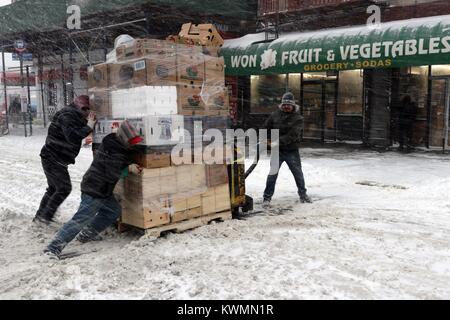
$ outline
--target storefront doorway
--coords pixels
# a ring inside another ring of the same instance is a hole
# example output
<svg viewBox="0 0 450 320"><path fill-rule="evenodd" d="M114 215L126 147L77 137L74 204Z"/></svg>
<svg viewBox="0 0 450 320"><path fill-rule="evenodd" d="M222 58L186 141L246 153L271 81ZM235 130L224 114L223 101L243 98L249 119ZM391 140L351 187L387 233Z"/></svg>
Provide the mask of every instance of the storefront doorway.
<svg viewBox="0 0 450 320"><path fill-rule="evenodd" d="M302 113L304 117L304 125L303 138L306 139L321 141L336 141L336 127L337 97L337 79L332 79L308 80L304 79L302 82L302 98L301 103L302 109Z"/></svg>
<svg viewBox="0 0 450 320"><path fill-rule="evenodd" d="M446 150L449 146L449 120L450 98L450 77L433 77L432 81L431 92L430 117L430 134L429 136L430 146L435 147L441 147Z"/></svg>

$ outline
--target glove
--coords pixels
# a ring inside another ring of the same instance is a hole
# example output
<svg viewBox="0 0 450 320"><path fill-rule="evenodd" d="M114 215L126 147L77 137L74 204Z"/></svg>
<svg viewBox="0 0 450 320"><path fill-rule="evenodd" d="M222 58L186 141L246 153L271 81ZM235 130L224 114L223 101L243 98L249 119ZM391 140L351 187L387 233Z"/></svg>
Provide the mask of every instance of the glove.
<svg viewBox="0 0 450 320"><path fill-rule="evenodd" d="M142 172L143 168L136 164L133 164L128 167L129 172L135 174L140 174Z"/></svg>
<svg viewBox="0 0 450 320"><path fill-rule="evenodd" d="M95 125L97 121L96 119L96 115L95 112L90 112L88 117L87 120L88 120L87 125L88 126L93 130Z"/></svg>

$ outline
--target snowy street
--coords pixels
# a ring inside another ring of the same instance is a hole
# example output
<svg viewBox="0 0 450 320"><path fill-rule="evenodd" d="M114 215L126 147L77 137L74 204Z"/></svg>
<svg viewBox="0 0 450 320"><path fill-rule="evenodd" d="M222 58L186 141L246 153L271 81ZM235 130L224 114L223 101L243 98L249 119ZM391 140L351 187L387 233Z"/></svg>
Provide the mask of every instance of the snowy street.
<svg viewBox="0 0 450 320"><path fill-rule="evenodd" d="M299 203L293 178L285 164L281 170L272 206L289 209L280 215L256 214L246 219L217 223L179 234L171 234L158 239L141 238L135 233L118 234L113 230L108 231L104 241L82 245L75 241L65 250L86 252L78 257L55 262L47 259L40 254L55 232L57 228L40 229L30 223L46 187L45 177L40 163L39 152L45 140L45 132L37 132L34 137L6 136L0 138L0 299L450 299L450 157L431 153L400 154L395 152L383 153L345 149L301 149L304 170L308 191L314 202L310 205ZM69 166L74 190L59 211L57 219L60 226L74 214L79 203L81 178L92 160L91 148L83 148L75 166ZM263 158L247 182L247 193L254 197L259 210L269 166L268 160Z"/></svg>

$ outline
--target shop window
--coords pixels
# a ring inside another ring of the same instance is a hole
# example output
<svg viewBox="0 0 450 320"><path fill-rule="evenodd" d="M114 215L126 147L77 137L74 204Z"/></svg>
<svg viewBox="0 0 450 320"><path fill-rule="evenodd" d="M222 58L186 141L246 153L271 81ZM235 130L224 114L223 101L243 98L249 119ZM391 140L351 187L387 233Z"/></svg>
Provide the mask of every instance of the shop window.
<svg viewBox="0 0 450 320"><path fill-rule="evenodd" d="M273 75L251 76L251 113L256 113L265 114L272 113L281 102L282 95L287 91L287 81L286 75L282 74L283 75Z"/></svg>
<svg viewBox="0 0 450 320"><path fill-rule="evenodd" d="M288 77L288 91L292 92L298 102L300 99L301 94L300 90L301 86L301 74L299 73L297 74L289 74Z"/></svg>
<svg viewBox="0 0 450 320"><path fill-rule="evenodd" d="M313 80L333 80L337 78L337 75L335 71L330 71L328 72L320 72L308 73L304 73L303 76L304 81Z"/></svg>
<svg viewBox="0 0 450 320"><path fill-rule="evenodd" d="M410 95L413 100L417 103L417 118L426 118L427 114L426 107L427 103L428 89L428 76L429 66L420 66L418 67L413 67L409 68L407 73L403 72L401 75L400 88L400 92L399 102L406 95Z"/></svg>
<svg viewBox="0 0 450 320"><path fill-rule="evenodd" d="M361 75L361 70L351 70L349 71L342 71L339 73L338 90L338 114L347 115L362 115L363 105L363 78Z"/></svg>
<svg viewBox="0 0 450 320"><path fill-rule="evenodd" d="M433 66L432 67L432 76L450 76L450 65L435 65Z"/></svg>

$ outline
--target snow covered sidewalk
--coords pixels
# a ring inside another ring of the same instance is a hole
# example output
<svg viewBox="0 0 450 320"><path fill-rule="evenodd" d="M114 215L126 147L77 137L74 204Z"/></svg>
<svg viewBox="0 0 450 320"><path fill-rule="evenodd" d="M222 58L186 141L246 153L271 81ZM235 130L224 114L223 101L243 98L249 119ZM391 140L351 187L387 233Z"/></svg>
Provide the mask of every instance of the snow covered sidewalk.
<svg viewBox="0 0 450 320"><path fill-rule="evenodd" d="M76 242L68 246L67 251L77 250L87 252L81 256L57 262L47 261L40 253L57 229L38 230L30 221L46 188L45 176L42 171L38 154L46 136L42 134L28 138L9 136L0 138L0 299L291 299L450 299L450 156L386 153L322 149L302 149L303 163L308 190L314 201L313 205L298 204L294 181L286 166L281 169L273 204L282 207L293 206L293 210L277 216L257 214L246 220L235 220L210 225L180 234L172 234L160 239L141 239L135 234L117 234L110 230L104 242L82 245ZM76 165L70 167L74 191L60 209L58 220L61 224L71 217L79 204L79 184L92 159L90 149L82 149ZM268 168L268 161L264 158L247 181L248 192L260 203Z"/></svg>

